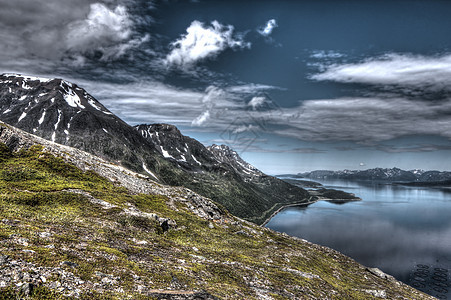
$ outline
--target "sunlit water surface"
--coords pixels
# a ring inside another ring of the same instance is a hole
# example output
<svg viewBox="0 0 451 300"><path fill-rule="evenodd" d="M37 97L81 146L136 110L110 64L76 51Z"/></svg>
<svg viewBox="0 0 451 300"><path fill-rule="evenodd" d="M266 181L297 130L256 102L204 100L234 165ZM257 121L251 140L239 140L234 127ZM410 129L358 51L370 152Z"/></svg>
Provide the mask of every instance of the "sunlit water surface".
<svg viewBox="0 0 451 300"><path fill-rule="evenodd" d="M451 299L451 293L449 273L451 269L451 191L428 188L409 187L379 183L374 183L347 181L317 181L328 187L338 189L356 194L362 201L337 204L321 201L305 207L290 207L283 210L273 217L266 226L275 230L335 249L370 267L377 267L404 282L441 299Z"/></svg>

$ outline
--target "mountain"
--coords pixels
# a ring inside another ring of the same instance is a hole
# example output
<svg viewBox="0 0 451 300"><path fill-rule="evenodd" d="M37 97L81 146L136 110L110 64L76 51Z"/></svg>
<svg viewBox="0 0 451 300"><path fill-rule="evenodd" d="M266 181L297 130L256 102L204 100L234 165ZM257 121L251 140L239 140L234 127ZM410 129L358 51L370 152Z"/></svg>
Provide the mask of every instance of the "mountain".
<svg viewBox="0 0 451 300"><path fill-rule="evenodd" d="M404 284L375 268L367 268L334 250L264 228L236 217L210 200L186 188L168 186L78 149L48 141L0 122L0 299L198 299L372 299L376 298L399 299L435 299Z"/></svg>
<svg viewBox="0 0 451 300"><path fill-rule="evenodd" d="M164 159L159 157L158 152L135 132L130 126L117 117L85 91L76 85L61 79L49 79L34 77L28 77L11 74L0 75L0 120L31 133L52 141L78 148L97 155L136 171L143 172L147 169L152 170L151 175L157 170L157 166L164 163Z"/></svg>
<svg viewBox="0 0 451 300"><path fill-rule="evenodd" d="M2 74L0 78L0 119L11 125L49 140L83 150L139 173L148 175L160 183L187 187L223 205L235 215L257 223L261 223L284 204L307 202L310 196L305 190L264 174L246 163L232 150L217 146L207 148L196 140L182 135L175 126L164 124L130 126L117 117L79 86L61 79L49 79L11 74Z"/></svg>
<svg viewBox="0 0 451 300"><path fill-rule="evenodd" d="M243 160L235 151L224 145L214 145L206 147L196 140L183 135L175 126L166 124L154 124L152 125L139 125L134 128L146 139L167 159L189 174L191 180L184 182L185 186L211 198L227 207L232 213L257 223L261 223L284 204L293 203L299 203L311 198L309 193L305 190L274 177L265 174Z"/></svg>
<svg viewBox="0 0 451 300"><path fill-rule="evenodd" d="M356 170L333 171L321 170L297 174L306 178L317 179L337 179L372 181L371 180L377 181L400 182L439 182L451 180L451 172L430 171L416 170L405 171L398 168L375 168L362 171Z"/></svg>

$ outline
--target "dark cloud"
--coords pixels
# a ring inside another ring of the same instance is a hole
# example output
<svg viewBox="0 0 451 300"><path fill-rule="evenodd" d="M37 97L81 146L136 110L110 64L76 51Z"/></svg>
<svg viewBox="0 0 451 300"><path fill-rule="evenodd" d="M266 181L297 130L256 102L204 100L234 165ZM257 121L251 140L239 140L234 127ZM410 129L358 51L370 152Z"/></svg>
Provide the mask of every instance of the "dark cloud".
<svg viewBox="0 0 451 300"><path fill-rule="evenodd" d="M22 63L28 65L27 73L45 70L46 68L53 69L62 65L83 65L87 58L95 56L99 59L107 61L116 59L126 54L129 50L137 47L146 40L147 36L137 36L134 30L135 19L129 13L124 1L91 0L71 1L66 0L32 1L19 0L15 1L0 0L0 37L2 41L0 45L0 68L10 70L23 69Z"/></svg>

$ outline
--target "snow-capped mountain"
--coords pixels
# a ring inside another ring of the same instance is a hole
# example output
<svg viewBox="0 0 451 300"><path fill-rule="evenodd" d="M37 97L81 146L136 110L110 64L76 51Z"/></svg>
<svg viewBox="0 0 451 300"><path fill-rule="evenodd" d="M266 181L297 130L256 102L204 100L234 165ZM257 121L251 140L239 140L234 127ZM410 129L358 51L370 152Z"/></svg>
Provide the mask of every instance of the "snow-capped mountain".
<svg viewBox="0 0 451 300"><path fill-rule="evenodd" d="M218 202L223 203L223 197L235 199L226 206L233 212L239 211L246 212L248 219L253 214L257 214L258 207L269 207L275 203L295 202L308 197L307 192L277 178L265 174L242 159L235 151L224 145L214 145L207 147L196 140L183 135L175 126L166 124L155 124L151 125L139 125L134 128L146 139L167 159L189 174L192 181L187 186L201 193L207 193Z"/></svg>
<svg viewBox="0 0 451 300"><path fill-rule="evenodd" d="M407 171L396 168L373 168L375 169L362 170L364 171L356 170L330 171L326 170L320 170L299 174L306 178L317 179L337 179L360 180L373 180L378 181L401 182L437 182L451 180L451 172L431 171L425 171L417 169Z"/></svg>
<svg viewBox="0 0 451 300"><path fill-rule="evenodd" d="M0 119L6 123L49 140L74 147L87 151L136 171L143 172L146 168L152 176L155 172L159 159L157 155L143 156L144 152L159 154L152 146L143 139L127 124L112 113L84 90L76 85L61 79L49 79L11 74L0 75Z"/></svg>
<svg viewBox="0 0 451 300"><path fill-rule="evenodd" d="M209 149L196 140L182 135L175 126L164 124L130 126L117 117L79 86L61 79L50 79L10 74L0 75L0 120L18 128L52 141L84 150L132 170L146 175L150 178L165 184L185 186L222 204L235 215L257 222L261 222L282 204L305 201L309 194L304 190L273 177L264 174L245 162L233 151L223 146L213 146Z"/></svg>
<svg viewBox="0 0 451 300"><path fill-rule="evenodd" d="M175 126L167 124L142 124L134 127L143 137L153 144L159 153L169 160L176 162L181 167L189 171L200 172L203 170L207 171L211 169L213 165L217 164L218 162L213 155L203 144L192 138L182 135L180 131Z"/></svg>
<svg viewBox="0 0 451 300"><path fill-rule="evenodd" d="M251 180L254 178L260 178L268 176L250 164L245 161L240 157L236 151L225 145L218 145L214 144L206 148L215 156L215 158L219 161L223 163L229 164L238 173L246 180Z"/></svg>
<svg viewBox="0 0 451 300"><path fill-rule="evenodd" d="M214 145L206 147L201 143L194 139L183 135L175 126L167 124L157 124L147 125L143 124L135 126L135 129L145 138L154 144L156 149L166 158L175 162L182 168L188 171L198 173L214 172L233 173L237 173L243 180L248 181L252 178L258 178L268 176L256 168L242 159L234 150L225 145Z"/></svg>

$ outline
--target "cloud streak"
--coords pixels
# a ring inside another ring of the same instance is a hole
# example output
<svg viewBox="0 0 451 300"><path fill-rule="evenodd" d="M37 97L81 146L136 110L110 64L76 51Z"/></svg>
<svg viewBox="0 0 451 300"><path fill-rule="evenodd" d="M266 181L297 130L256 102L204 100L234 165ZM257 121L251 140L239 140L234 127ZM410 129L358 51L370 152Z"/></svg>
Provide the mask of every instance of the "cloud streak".
<svg viewBox="0 0 451 300"><path fill-rule="evenodd" d="M361 62L346 64L334 64L327 66L325 71L311 76L311 79L322 81L332 81L346 83L357 83L388 86L401 86L419 89L426 89L434 91L444 90L451 91L451 54L439 56L431 57L417 55L399 54L388 54L381 57L371 58Z"/></svg>
<svg viewBox="0 0 451 300"><path fill-rule="evenodd" d="M392 99L376 98L342 98L344 99L316 100L305 101L297 108L289 110L292 114L298 112L300 117L291 119L288 125L284 118L289 118L288 114L274 121L289 128L275 131L280 134L303 140L322 141L348 141L361 142L382 141L410 135L433 135L451 138L451 101L431 104L426 102L416 101L411 101L401 98Z"/></svg>

